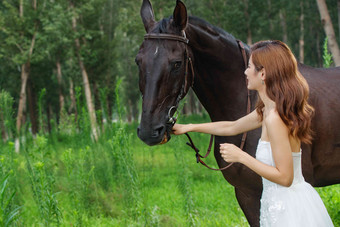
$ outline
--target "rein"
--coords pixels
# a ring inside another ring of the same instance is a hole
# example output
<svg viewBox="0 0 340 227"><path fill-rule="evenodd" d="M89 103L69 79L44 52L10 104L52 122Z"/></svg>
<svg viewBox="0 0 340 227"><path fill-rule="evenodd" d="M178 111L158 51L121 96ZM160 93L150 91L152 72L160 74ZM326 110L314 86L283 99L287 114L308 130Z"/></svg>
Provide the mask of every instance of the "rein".
<svg viewBox="0 0 340 227"><path fill-rule="evenodd" d="M177 111L177 107L179 102L184 94L186 94L189 88L187 83L188 77L188 70L189 62L191 67L192 77L192 82L191 86L193 86L194 80L194 75L193 64L191 59L188 55L187 47L190 41L186 38L186 34L182 30L183 36L169 34L157 33L152 33L144 35L145 40L149 39L168 40L177 41L185 43L186 66L185 71L185 82L182 88L181 92L176 101L176 104L169 109L168 115L169 119L167 124L171 124L173 126L176 122L177 119L175 117L171 117L171 110L175 108L175 112ZM199 150L194 144L191 138L187 132L185 134L190 142L185 143L192 148L195 152L196 158L197 163L200 163L208 168L212 170L219 171L224 170L230 167L234 163L230 163L226 166L222 168L216 169L208 166L202 159L207 157L210 154L214 138L214 135L211 135L209 146L205 155L203 156L199 154ZM247 57L244 46L240 40L236 40L241 51L244 62L245 68L247 68L248 63ZM249 114L251 106L250 99L250 93L247 88L247 114ZM243 133L241 142L240 149L243 150L246 140L247 132ZM246 83L247 85L247 80L245 77Z"/></svg>

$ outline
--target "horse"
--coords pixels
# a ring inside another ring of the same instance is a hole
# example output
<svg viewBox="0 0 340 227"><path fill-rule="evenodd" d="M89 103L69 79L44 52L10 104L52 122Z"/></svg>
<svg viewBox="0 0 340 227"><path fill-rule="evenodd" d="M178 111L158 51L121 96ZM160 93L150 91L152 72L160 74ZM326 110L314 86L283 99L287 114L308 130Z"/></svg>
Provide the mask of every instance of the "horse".
<svg viewBox="0 0 340 227"><path fill-rule="evenodd" d="M155 21L153 9L149 0L143 0L140 12L146 33L135 60L139 70L139 87L142 97L142 111L140 123L137 129L137 135L142 141L151 146L165 143L171 139L172 117L179 103L191 88L209 115L211 121L234 121L247 114L249 105L251 110L255 109L257 97L256 92L247 90L246 81L244 73L250 52L249 46L236 40L234 36L198 17L188 16L185 4L178 0L172 15L159 21ZM316 187L340 183L340 68L315 68L299 63L298 68L309 84L310 90L309 102L315 109L315 114L312 121L312 128L315 132L314 139L311 145L302 144L302 162L303 174L307 182ZM237 200L250 226L259 226L259 215L262 186L261 177L242 164L236 163L222 171L223 177L234 187ZM244 151L255 157L256 148L262 130L249 131L246 137L241 136L221 137L216 136L214 144L214 155L219 168L228 165L221 157L219 150L219 143L233 143L239 147L244 139Z"/></svg>

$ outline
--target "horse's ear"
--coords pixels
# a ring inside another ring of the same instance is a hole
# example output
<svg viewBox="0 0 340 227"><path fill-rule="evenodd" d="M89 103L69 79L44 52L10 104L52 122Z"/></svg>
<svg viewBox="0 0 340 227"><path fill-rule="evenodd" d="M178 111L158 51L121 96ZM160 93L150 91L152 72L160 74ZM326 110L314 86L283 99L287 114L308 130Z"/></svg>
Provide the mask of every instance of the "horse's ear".
<svg viewBox="0 0 340 227"><path fill-rule="evenodd" d="M179 27L181 31L182 30L185 30L186 27L188 22L187 10L185 5L184 4L184 3L179 0L176 1L176 6L173 13L173 18L175 26Z"/></svg>
<svg viewBox="0 0 340 227"><path fill-rule="evenodd" d="M152 6L149 0L143 0L143 1L140 12L141 16L146 32L148 33L149 31L154 25L156 23L154 17L154 13L152 7Z"/></svg>

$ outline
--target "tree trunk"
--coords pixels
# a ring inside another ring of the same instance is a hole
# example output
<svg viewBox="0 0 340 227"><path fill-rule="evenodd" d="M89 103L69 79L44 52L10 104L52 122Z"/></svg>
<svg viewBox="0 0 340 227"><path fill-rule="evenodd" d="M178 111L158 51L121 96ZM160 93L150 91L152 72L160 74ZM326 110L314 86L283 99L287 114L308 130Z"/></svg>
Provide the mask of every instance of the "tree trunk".
<svg viewBox="0 0 340 227"><path fill-rule="evenodd" d="M132 99L128 99L128 103L127 114L127 119L129 123L131 123L133 118L132 115L132 105L133 107L131 100Z"/></svg>
<svg viewBox="0 0 340 227"><path fill-rule="evenodd" d="M6 129L5 125L4 121L5 122L3 114L3 111L0 111L0 121L1 133L3 141L4 142L6 142L7 141L9 137L7 132Z"/></svg>
<svg viewBox="0 0 340 227"><path fill-rule="evenodd" d="M114 103L112 100L111 102L113 94L110 98L110 94L109 91L106 97L106 101L107 115L107 122L112 121L112 103Z"/></svg>
<svg viewBox="0 0 340 227"><path fill-rule="evenodd" d="M24 10L23 5L23 0L20 0L19 9L19 13L20 17L23 17Z"/></svg>
<svg viewBox="0 0 340 227"><path fill-rule="evenodd" d="M30 116L32 133L35 135L37 134L38 130L38 124L36 110L37 110L36 99L36 98L33 91L32 90L32 85L29 79L28 78L27 87L27 94L29 110Z"/></svg>
<svg viewBox="0 0 340 227"><path fill-rule="evenodd" d="M60 114L61 114L62 110L63 112L64 106L64 96L62 91L63 89L62 74L60 60L58 59L56 63L57 71L57 77L59 88L58 87L59 94L59 98Z"/></svg>
<svg viewBox="0 0 340 227"><path fill-rule="evenodd" d="M98 141L97 121L92 99L91 91L87 73L86 68L81 58L80 52L81 48L79 38L75 38L76 53L77 55L78 60L82 75L83 83L88 111L89 113L92 132L92 135L95 141ZM75 17L75 15L73 15L72 20L72 27L75 33L76 31L77 33L77 21ZM74 11L74 7L72 2L70 2L71 9Z"/></svg>
<svg viewBox="0 0 340 227"><path fill-rule="evenodd" d="M300 31L299 48L299 59L301 63L304 63L304 5L303 0L300 0L300 7L301 11L300 18Z"/></svg>
<svg viewBox="0 0 340 227"><path fill-rule="evenodd" d="M249 8L249 4L248 0L243 0L244 6L245 6L244 10L245 20L246 18L247 34L247 43L248 45L252 45L252 35L250 23Z"/></svg>
<svg viewBox="0 0 340 227"><path fill-rule="evenodd" d="M34 32L32 39L31 38L31 43L28 55L28 59L27 59L26 63L22 64L21 69L21 86L19 102L18 109L16 127L17 132L17 136L15 144L15 149L17 153L19 152L20 148L20 141L19 141L22 122L24 118L23 113L24 108L26 105L26 89L27 81L29 76L30 64L30 60L33 53L33 51L35 44L37 28L37 23L35 23ZM21 17L23 17L24 8L23 7L23 0L20 0L19 11L20 18ZM35 11L36 9L36 1L34 0L34 4L33 5Z"/></svg>
<svg viewBox="0 0 340 227"><path fill-rule="evenodd" d="M286 14L284 10L282 8L279 13L280 21L281 21L281 25L283 33L283 39L282 41L287 44L288 40L287 26L286 21Z"/></svg>
<svg viewBox="0 0 340 227"><path fill-rule="evenodd" d="M47 129L50 134L52 130L51 120L53 116L53 112L51 104L49 103L46 109L47 117Z"/></svg>
<svg viewBox="0 0 340 227"><path fill-rule="evenodd" d="M340 40L340 0L337 1L338 16L338 26L339 38Z"/></svg>
<svg viewBox="0 0 340 227"><path fill-rule="evenodd" d="M94 104L95 110L100 110L101 108L100 97L99 90L98 86L96 82L93 83L93 84Z"/></svg>
<svg viewBox="0 0 340 227"><path fill-rule="evenodd" d="M17 117L16 125L17 133L18 137L20 134L20 132L22 123L24 106L26 106L26 89L27 81L29 74L29 63L26 63L21 66L21 87L20 94Z"/></svg>
<svg viewBox="0 0 340 227"><path fill-rule="evenodd" d="M325 0L317 0L317 3L320 15L321 21L325 31L326 35L328 38L328 42L330 50L332 54L333 59L336 66L340 66L340 52L338 44L336 40L335 34L333 26L327 7Z"/></svg>
<svg viewBox="0 0 340 227"><path fill-rule="evenodd" d="M89 113L91 126L92 130L92 134L94 138L95 141L98 141L97 127L96 118L95 112L92 99L91 91L88 78L87 72L85 67L80 57L79 49L76 51L79 53L77 53L79 60L79 65L81 69L85 94L88 111ZM78 39L78 43L79 45L79 41Z"/></svg>
<svg viewBox="0 0 340 227"><path fill-rule="evenodd" d="M268 9L267 7L268 17L269 23L270 35L273 35L274 25L273 26L272 13L272 5L271 0L267 0Z"/></svg>
<svg viewBox="0 0 340 227"><path fill-rule="evenodd" d="M318 32L316 35L316 48L317 52L318 60L319 67L323 67L323 61L321 52L320 41L320 37Z"/></svg>
<svg viewBox="0 0 340 227"><path fill-rule="evenodd" d="M70 85L69 90L70 95L71 103L68 110L69 114L70 112L71 114L74 109L74 112L77 119L77 113L76 100L74 91L74 87L72 79L70 77L69 81Z"/></svg>
<svg viewBox="0 0 340 227"><path fill-rule="evenodd" d="M17 138L15 150L18 154L20 150L20 144L19 140L20 136L21 126L23 123L23 117L24 109L26 105L26 87L29 74L29 61L21 66L21 88L20 92L18 110L16 124L16 129L17 133L16 134Z"/></svg>

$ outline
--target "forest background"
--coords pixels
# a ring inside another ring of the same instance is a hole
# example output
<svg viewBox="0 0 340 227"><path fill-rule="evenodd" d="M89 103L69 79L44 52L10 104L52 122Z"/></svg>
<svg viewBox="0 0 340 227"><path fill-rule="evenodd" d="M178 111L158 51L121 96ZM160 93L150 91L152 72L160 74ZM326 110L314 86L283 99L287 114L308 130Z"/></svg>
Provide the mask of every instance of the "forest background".
<svg viewBox="0 0 340 227"><path fill-rule="evenodd" d="M22 225L66 225L70 223L84 225L98 224L100 217L121 217L107 222L128 225L139 223L142 217L144 223L152 225L184 225L229 223L243 226L246 222L235 201L229 201L233 216L223 216L225 203L221 205L221 215L214 219L194 217L199 208L194 206L198 201L188 194L194 188L189 184L200 186L195 176L202 175L206 177L209 187L220 190L218 185L224 181L219 177L208 179L210 175L191 166L185 158L172 153L176 148L170 143L167 148L148 148L136 138L135 132L141 111L141 97L138 87L138 69L133 62L145 33L139 13L142 1L128 0L1 0L0 5L0 126L1 133L0 152L1 173L0 212L2 223ZM340 34L340 0L185 0L189 15L197 16L223 29L249 45L257 41L267 39L280 39L288 44L300 62L316 67L338 66L337 53ZM169 165L177 179L173 191L179 190L179 200L184 201L181 209L172 213L158 205L147 203L158 199L147 195L151 186L144 182L161 181L168 173L155 175L156 179L145 177L149 173L155 174L155 169ZM209 121L208 117L193 93L189 92L183 103L182 114L192 121ZM340 217L338 186L319 190L333 217ZM172 15L176 1L154 0L152 3L157 20ZM172 164L161 162L165 155L176 163L180 163L183 173ZM321 3L328 5L328 21L323 15ZM329 33L328 22L332 22L333 34ZM130 144L137 146L138 150L131 151ZM90 151L100 152L100 158ZM333 54L333 59L327 54L327 50ZM142 193L144 200L137 199ZM149 158L157 163L148 163ZM337 218L334 223L340 224ZM135 172L135 168L143 173ZM109 169L109 175L104 168ZM176 138L176 142L183 140ZM95 221L89 217L96 217ZM132 158L135 162L129 163Z"/></svg>

